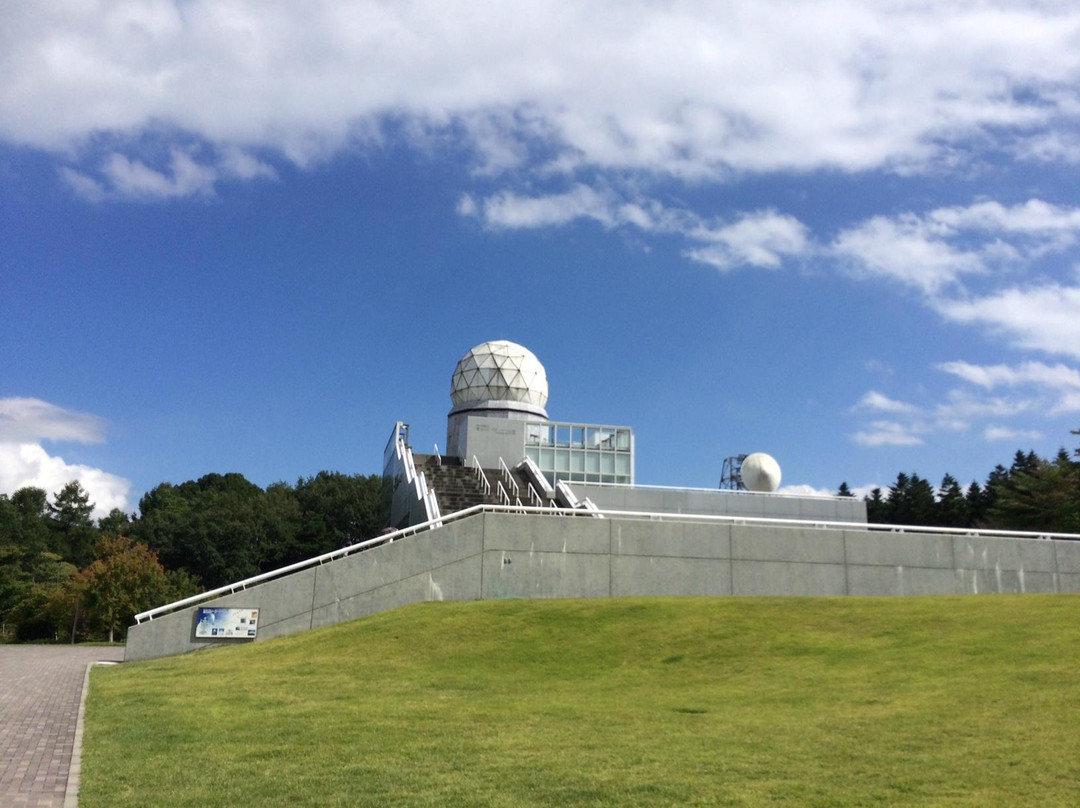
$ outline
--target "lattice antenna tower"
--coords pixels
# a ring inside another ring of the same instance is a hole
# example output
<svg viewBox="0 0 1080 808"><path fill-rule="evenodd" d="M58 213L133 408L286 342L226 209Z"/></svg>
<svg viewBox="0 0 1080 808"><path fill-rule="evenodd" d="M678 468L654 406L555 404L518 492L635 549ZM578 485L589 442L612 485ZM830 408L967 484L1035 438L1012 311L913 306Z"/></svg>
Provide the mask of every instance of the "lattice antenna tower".
<svg viewBox="0 0 1080 808"><path fill-rule="evenodd" d="M734 456L730 456L723 461L722 473L719 485L719 489L738 490L747 490L741 478L741 470L742 462L747 458L746 453Z"/></svg>

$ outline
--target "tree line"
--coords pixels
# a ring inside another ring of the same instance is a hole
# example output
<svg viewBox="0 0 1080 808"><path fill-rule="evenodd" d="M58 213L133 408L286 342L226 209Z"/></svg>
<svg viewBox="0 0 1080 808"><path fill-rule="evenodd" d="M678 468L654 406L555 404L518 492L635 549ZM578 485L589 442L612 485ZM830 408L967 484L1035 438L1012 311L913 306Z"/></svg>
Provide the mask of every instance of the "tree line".
<svg viewBox="0 0 1080 808"><path fill-rule="evenodd" d="M867 507L867 518L871 523L1072 533L1080 533L1080 464L1073 456L1080 456L1080 449L1071 455L1063 447L1053 458L1043 458L1032 452L1017 451L1009 468L998 463L983 482L973 481L964 489L951 474L946 474L937 488L916 473L899 472L895 482L885 491L877 487L864 497ZM842 496L854 496L846 483L842 483L837 493Z"/></svg>
<svg viewBox="0 0 1080 808"><path fill-rule="evenodd" d="M162 483L141 497L137 516L115 509L95 523L89 494L74 480L50 497L42 488L26 487L0 497L0 638L24 641L117 639L139 611L330 551L377 535L388 524L388 500L381 477L323 472L291 485L280 481L263 489L238 474L211 474L179 484Z"/></svg>

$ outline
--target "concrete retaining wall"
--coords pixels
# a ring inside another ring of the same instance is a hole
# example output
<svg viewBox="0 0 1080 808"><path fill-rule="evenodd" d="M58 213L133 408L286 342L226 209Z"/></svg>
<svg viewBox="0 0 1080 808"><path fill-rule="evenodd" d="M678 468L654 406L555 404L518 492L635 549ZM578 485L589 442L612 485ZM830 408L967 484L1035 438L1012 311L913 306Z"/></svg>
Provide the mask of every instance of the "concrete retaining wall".
<svg viewBox="0 0 1080 808"><path fill-rule="evenodd" d="M624 519L481 513L430 531L200 604L260 609L258 641L347 620L418 601L668 595L738 595L887 596L1006 593L1080 593L1080 542L881 532L857 528L823 529ZM136 660L180 653L224 642L194 638L196 606L129 628L125 659Z"/></svg>

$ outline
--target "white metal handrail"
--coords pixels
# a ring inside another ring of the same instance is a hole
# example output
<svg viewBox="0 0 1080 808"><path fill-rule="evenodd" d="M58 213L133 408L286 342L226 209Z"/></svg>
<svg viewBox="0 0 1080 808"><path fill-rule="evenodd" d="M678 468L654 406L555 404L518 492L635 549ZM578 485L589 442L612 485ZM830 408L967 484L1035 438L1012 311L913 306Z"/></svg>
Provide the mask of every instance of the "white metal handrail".
<svg viewBox="0 0 1080 808"><path fill-rule="evenodd" d="M435 492L428 488L425 474L417 471L411 449L402 437L400 427L395 432L395 454L404 469L406 483L413 486L417 499L423 502L425 515L428 521L438 520L440 513Z"/></svg>
<svg viewBox="0 0 1080 808"><path fill-rule="evenodd" d="M527 484L528 492L528 499L529 503L538 507L542 507L544 505L544 501L537 492L531 482Z"/></svg>
<svg viewBox="0 0 1080 808"><path fill-rule="evenodd" d="M489 496L491 492L491 486L489 481L475 454L473 454L472 459L477 478L480 483L486 497Z"/></svg>
<svg viewBox="0 0 1080 808"><path fill-rule="evenodd" d="M503 485L502 479L497 482L497 498L501 504L510 505L511 501L508 493Z"/></svg>
<svg viewBox="0 0 1080 808"><path fill-rule="evenodd" d="M501 456L499 459L499 468L501 477L507 484L508 493L511 490L516 497L520 497L520 489L518 484L504 460Z"/></svg>
<svg viewBox="0 0 1080 808"><path fill-rule="evenodd" d="M986 530L959 528L803 520L786 518L630 511L604 509L572 511L564 508L479 504L448 515L377 537L168 604L139 613L135 617L137 623L216 597L237 592L297 571L335 561L382 544L390 543L481 513L531 514L549 516L575 517L600 515L609 518L679 522L701 522L736 525L754 525L817 529L967 536L974 538L1018 538L1023 539L1080 541L1080 534L1030 531Z"/></svg>

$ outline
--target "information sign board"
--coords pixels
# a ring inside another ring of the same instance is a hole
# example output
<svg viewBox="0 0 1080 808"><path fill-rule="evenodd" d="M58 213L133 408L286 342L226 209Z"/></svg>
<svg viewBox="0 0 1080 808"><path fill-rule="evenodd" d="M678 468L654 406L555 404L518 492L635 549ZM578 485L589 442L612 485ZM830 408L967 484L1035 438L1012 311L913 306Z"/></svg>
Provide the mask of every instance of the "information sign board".
<svg viewBox="0 0 1080 808"><path fill-rule="evenodd" d="M259 610L252 608L198 607L195 638L239 638L250 639L256 637Z"/></svg>

